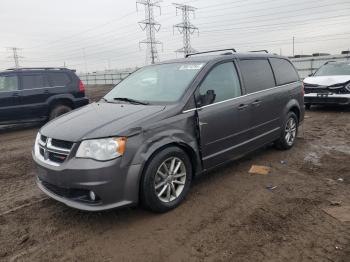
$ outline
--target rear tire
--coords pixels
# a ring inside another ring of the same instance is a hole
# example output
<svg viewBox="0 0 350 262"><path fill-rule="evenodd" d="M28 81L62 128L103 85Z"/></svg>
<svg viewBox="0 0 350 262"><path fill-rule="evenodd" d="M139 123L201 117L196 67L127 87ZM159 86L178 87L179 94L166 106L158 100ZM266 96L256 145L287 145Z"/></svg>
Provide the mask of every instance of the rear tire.
<svg viewBox="0 0 350 262"><path fill-rule="evenodd" d="M66 105L57 105L55 106L54 106L50 112L49 116L49 120L53 120L55 118L71 111L72 109L72 108Z"/></svg>
<svg viewBox="0 0 350 262"><path fill-rule="evenodd" d="M293 112L289 112L286 117L285 121L282 127L282 133L280 139L279 139L275 142L275 146L279 149L283 150L287 150L293 147L294 144L298 133L298 119L297 115Z"/></svg>
<svg viewBox="0 0 350 262"><path fill-rule="evenodd" d="M155 155L150 161L146 167L141 183L140 201L145 208L154 212L161 213L166 212L178 206L183 201L189 190L192 179L192 166L188 155L181 149L173 146L166 148Z"/></svg>

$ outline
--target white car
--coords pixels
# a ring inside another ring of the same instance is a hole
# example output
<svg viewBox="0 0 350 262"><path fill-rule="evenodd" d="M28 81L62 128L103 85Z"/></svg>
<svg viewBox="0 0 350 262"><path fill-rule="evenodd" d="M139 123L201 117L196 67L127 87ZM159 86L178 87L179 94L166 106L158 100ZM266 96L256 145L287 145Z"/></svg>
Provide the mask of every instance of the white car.
<svg viewBox="0 0 350 262"><path fill-rule="evenodd" d="M322 66L312 75L304 79L304 83L305 93L304 101L306 109L310 109L311 105L333 104L342 105L350 105L350 62L335 62L331 61L326 63Z"/></svg>

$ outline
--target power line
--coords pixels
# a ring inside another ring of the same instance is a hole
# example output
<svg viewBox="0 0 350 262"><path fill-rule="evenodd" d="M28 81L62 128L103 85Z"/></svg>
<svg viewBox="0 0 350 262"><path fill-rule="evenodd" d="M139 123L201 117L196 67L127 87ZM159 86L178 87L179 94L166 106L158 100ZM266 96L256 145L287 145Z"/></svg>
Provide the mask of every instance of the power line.
<svg viewBox="0 0 350 262"><path fill-rule="evenodd" d="M175 51L178 52L184 53L185 57L188 54L197 52L196 51L196 50L192 48L191 43L191 35L196 31L200 32L199 31L199 29L190 22L190 13L194 14L196 8L188 5L180 4L176 4L175 2L176 11L176 15L179 9L182 13L182 23L181 23L174 25L174 28L177 28L179 32L183 35L183 47Z"/></svg>
<svg viewBox="0 0 350 262"><path fill-rule="evenodd" d="M159 8L160 13L161 12L161 8L160 8L159 4L162 0L140 0L136 2L136 6L138 6L138 4L144 5L145 13L145 20L139 22L139 24L142 30L146 32L146 37L148 37L144 40L139 42L140 46L141 44L145 44L147 45L146 64L150 58L152 64L154 64L156 60L157 62L159 59L157 48L157 45L161 45L162 43L155 38L155 33L159 31L161 27L161 25L155 21L154 16L154 9L155 7Z"/></svg>

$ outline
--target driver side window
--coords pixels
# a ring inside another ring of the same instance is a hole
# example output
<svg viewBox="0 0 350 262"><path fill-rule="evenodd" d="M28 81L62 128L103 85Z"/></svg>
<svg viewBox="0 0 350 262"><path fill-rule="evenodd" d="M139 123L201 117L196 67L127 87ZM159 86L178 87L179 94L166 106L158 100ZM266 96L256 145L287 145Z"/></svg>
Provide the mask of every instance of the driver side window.
<svg viewBox="0 0 350 262"><path fill-rule="evenodd" d="M233 62L228 62L219 65L212 69L206 77L202 83L199 88L199 94L197 100L197 104L199 107L222 101L241 96L241 91L239 78L235 67Z"/></svg>

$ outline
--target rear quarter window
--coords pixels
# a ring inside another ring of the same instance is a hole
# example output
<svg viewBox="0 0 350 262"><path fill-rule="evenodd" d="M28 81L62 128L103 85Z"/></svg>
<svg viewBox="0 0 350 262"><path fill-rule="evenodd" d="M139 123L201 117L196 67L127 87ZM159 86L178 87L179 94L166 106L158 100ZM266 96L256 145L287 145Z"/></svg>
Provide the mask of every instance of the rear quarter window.
<svg viewBox="0 0 350 262"><path fill-rule="evenodd" d="M51 86L64 86L68 85L71 81L71 77L66 73L60 72L53 72L48 74L50 79Z"/></svg>
<svg viewBox="0 0 350 262"><path fill-rule="evenodd" d="M270 58L271 65L275 74L277 85L281 85L288 84L294 82L299 81L299 76L295 69L289 61L285 59L275 58Z"/></svg>
<svg viewBox="0 0 350 262"><path fill-rule="evenodd" d="M240 67L243 78L247 93L252 93L264 90L271 88L275 86L275 82L272 70L269 61L266 59L251 59L247 60L240 60Z"/></svg>

